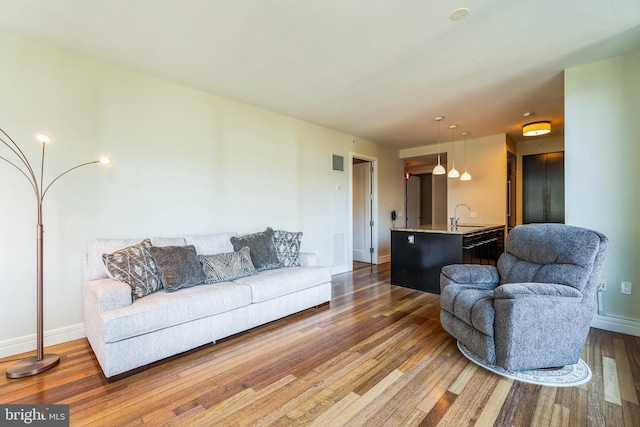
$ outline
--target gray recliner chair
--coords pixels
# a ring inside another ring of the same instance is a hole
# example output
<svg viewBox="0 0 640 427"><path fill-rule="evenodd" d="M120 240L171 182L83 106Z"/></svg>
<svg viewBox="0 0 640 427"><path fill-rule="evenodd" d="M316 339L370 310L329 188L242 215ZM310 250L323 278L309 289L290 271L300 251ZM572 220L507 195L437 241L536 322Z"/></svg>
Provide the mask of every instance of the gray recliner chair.
<svg viewBox="0 0 640 427"><path fill-rule="evenodd" d="M444 329L487 363L512 371L519 370L558 367L578 363L596 308L596 290L608 243L607 238L600 233L588 229L562 224L529 224L515 227L508 235L504 251L496 265L457 264L443 267L440 278L441 296L441 322Z"/></svg>

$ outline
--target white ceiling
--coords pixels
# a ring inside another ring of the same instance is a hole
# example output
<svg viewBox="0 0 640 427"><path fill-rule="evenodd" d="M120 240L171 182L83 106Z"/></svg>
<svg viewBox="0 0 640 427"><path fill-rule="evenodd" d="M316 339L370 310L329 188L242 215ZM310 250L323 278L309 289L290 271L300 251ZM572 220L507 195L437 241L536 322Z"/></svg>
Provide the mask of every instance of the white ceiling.
<svg viewBox="0 0 640 427"><path fill-rule="evenodd" d="M533 120L523 117L523 112L536 111L535 120L550 120L554 126L550 137L563 135L563 69L640 49L640 0L233 0L0 0L0 31L63 48L206 91L319 124L369 140L402 148L435 143L437 139L436 115L444 115L443 140L450 140L449 123L459 123L458 132L471 131L469 138L505 133L521 141L521 125ZM459 6L471 9L467 19L455 21L448 18Z"/></svg>

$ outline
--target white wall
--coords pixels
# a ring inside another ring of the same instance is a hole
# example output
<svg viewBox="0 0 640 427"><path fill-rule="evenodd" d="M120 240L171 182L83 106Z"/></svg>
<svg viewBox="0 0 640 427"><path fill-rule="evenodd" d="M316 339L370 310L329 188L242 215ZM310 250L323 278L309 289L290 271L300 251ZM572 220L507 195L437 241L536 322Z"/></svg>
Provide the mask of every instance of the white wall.
<svg viewBox="0 0 640 427"><path fill-rule="evenodd" d="M55 138L46 152L45 181L64 169L108 153L114 161L107 169L93 164L73 172L54 185L44 202L45 250L45 327L48 344L76 337L82 329L81 294L82 258L89 240L97 238L168 236L229 231L248 233L271 227L304 232L302 250L317 250L322 264L331 264L331 195L338 185L348 192L349 174L331 171L331 154L339 154L348 159L351 150L376 157L379 163L379 206L381 213L378 242L381 256L390 252L388 211L403 207L402 165L396 150L326 128L43 45L0 34L0 126L17 141L34 166L39 168L40 148L33 135L45 131ZM7 164L0 161L0 291L0 353L33 345L35 322L35 198L25 178Z"/></svg>
<svg viewBox="0 0 640 427"><path fill-rule="evenodd" d="M457 179L447 179L447 218L453 217L456 204L467 203L478 216L470 219L467 209L463 207L459 208L457 213L461 223L484 224L506 224L506 165L507 139L505 133L481 138L467 139L467 170L472 176L472 181L461 181ZM399 156L403 159L437 153L437 145L430 145L400 150ZM459 140L456 144L456 167L462 175L465 167L464 158L464 144ZM446 144L447 159L453 159L453 154L450 144ZM445 165L448 172L451 167L450 163Z"/></svg>
<svg viewBox="0 0 640 427"><path fill-rule="evenodd" d="M477 214L477 218L470 218L468 210L463 207L458 208L457 213L460 223L483 224L506 224L506 134L492 136L467 140L467 170L472 176L472 181L460 181L460 179L448 179L448 206L449 218L454 216L455 206L461 203L466 203ZM464 172L464 157L458 154L464 151L456 146L456 153L459 157L456 167L460 173Z"/></svg>
<svg viewBox="0 0 640 427"><path fill-rule="evenodd" d="M604 233L611 240L601 278L607 279L609 291L603 294L606 316L599 317L597 326L640 335L640 231L638 215L640 211L640 193L637 176L638 164L640 160L640 52L565 70L565 168L566 222L595 229ZM633 283L633 295L620 294L620 281L629 281Z"/></svg>

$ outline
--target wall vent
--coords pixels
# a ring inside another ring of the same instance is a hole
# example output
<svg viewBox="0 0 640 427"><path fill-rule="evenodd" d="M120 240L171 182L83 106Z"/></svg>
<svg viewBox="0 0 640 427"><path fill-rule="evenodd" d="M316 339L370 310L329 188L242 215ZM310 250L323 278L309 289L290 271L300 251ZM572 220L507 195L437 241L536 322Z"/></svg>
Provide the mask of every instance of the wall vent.
<svg viewBox="0 0 640 427"><path fill-rule="evenodd" d="M332 170L335 171L339 171L343 172L344 170L344 156L334 155L332 157Z"/></svg>

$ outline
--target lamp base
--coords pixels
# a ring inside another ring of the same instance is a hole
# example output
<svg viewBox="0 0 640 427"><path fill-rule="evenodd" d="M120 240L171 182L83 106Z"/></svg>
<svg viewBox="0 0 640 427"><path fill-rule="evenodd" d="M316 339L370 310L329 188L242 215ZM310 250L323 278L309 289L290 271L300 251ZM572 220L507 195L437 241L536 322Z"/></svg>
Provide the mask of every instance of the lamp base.
<svg viewBox="0 0 640 427"><path fill-rule="evenodd" d="M8 368L6 372L6 377L16 379L36 375L45 371L59 364L60 358L58 354L45 354L41 360L38 360L37 356L28 357L16 363Z"/></svg>

